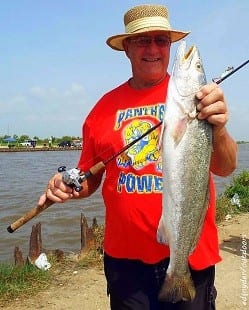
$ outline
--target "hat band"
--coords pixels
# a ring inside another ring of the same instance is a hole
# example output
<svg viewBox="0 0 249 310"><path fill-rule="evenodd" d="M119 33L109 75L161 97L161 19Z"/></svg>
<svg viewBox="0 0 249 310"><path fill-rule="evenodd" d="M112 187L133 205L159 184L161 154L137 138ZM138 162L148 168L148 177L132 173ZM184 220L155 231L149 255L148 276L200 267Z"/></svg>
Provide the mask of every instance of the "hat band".
<svg viewBox="0 0 249 310"><path fill-rule="evenodd" d="M142 18L132 21L126 25L125 29L126 33L133 33L141 29L145 28L154 27L159 28L163 28L166 30L171 30L170 24L166 18L158 16L155 16L151 17L146 17Z"/></svg>

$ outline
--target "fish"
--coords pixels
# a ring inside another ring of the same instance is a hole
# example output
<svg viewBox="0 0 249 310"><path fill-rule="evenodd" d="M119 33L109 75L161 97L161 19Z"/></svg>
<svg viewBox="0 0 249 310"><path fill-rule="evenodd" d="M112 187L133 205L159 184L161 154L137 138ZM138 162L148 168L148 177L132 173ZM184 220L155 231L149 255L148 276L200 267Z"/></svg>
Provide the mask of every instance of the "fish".
<svg viewBox="0 0 249 310"><path fill-rule="evenodd" d="M159 300L175 303L182 300L191 301L195 298L196 291L191 276L188 261L189 255L194 251L202 229L209 202L209 194L210 162L212 150L212 125L206 120L198 120L198 115L196 94L206 82L206 77L198 48L195 44L187 50L186 40L180 43L177 50L169 82L166 103L166 109L163 121L163 132L161 137L163 185L162 200L162 212L157 231L157 241L170 247L170 260L163 283L158 296Z"/></svg>

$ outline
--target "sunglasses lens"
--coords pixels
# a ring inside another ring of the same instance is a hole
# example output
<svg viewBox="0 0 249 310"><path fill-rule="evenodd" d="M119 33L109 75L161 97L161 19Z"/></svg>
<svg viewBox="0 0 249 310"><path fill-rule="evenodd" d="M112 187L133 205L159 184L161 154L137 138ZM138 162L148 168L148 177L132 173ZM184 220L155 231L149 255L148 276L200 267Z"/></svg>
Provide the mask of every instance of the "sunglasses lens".
<svg viewBox="0 0 249 310"><path fill-rule="evenodd" d="M153 37L145 36L144 37L140 36L142 37L130 38L127 40L138 47L147 47L151 44L153 40L157 46L161 47L165 47L170 45L170 40L168 36L157 36Z"/></svg>
<svg viewBox="0 0 249 310"><path fill-rule="evenodd" d="M152 40L152 38L150 37L141 37L137 39L136 45L140 47L145 47L151 44Z"/></svg>
<svg viewBox="0 0 249 310"><path fill-rule="evenodd" d="M157 45L161 47L168 46L170 45L170 41L169 37L165 36L157 36L159 37L155 37L154 41L155 41Z"/></svg>

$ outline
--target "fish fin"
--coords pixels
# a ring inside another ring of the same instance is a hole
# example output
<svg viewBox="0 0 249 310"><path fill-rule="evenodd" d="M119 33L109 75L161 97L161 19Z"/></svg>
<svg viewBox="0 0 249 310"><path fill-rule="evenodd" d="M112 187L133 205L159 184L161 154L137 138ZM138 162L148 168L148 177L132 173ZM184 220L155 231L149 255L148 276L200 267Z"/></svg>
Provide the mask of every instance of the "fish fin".
<svg viewBox="0 0 249 310"><path fill-rule="evenodd" d="M189 270L187 273L182 276L183 275L171 274L167 274L158 296L158 299L163 302L168 302L175 303L183 300L184 301L191 301L195 298L196 292L191 276Z"/></svg>
<svg viewBox="0 0 249 310"><path fill-rule="evenodd" d="M163 224L163 219L161 216L157 230L157 239L158 243L165 244L165 245L169 245L169 243L168 239L167 234L164 223Z"/></svg>
<svg viewBox="0 0 249 310"><path fill-rule="evenodd" d="M173 128L173 129L171 134L175 143L178 144L181 140L185 133L187 128L188 118L187 116L178 120Z"/></svg>

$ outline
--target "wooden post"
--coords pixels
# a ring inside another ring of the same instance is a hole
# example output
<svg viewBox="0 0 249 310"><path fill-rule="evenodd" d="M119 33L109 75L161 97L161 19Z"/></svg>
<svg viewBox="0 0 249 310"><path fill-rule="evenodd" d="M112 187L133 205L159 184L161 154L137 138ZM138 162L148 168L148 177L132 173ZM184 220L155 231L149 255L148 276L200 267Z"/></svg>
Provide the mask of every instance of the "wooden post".
<svg viewBox="0 0 249 310"><path fill-rule="evenodd" d="M15 264L17 266L24 266L25 263L23 258L22 253L18 246L16 246L14 250L14 254Z"/></svg>
<svg viewBox="0 0 249 310"><path fill-rule="evenodd" d="M94 247L95 243L94 235L93 232L93 228L89 228L88 225L86 217L82 214L81 215L81 248L80 253L83 254L90 250L90 249ZM94 224L97 225L97 222Z"/></svg>
<svg viewBox="0 0 249 310"><path fill-rule="evenodd" d="M97 228L98 228L97 219L95 218L93 218L92 227L93 230Z"/></svg>
<svg viewBox="0 0 249 310"><path fill-rule="evenodd" d="M42 252L42 248L41 229L41 224L39 221L39 223L32 226L32 230L30 238L30 241L29 254L28 258L31 263L34 263L35 261L39 256Z"/></svg>

